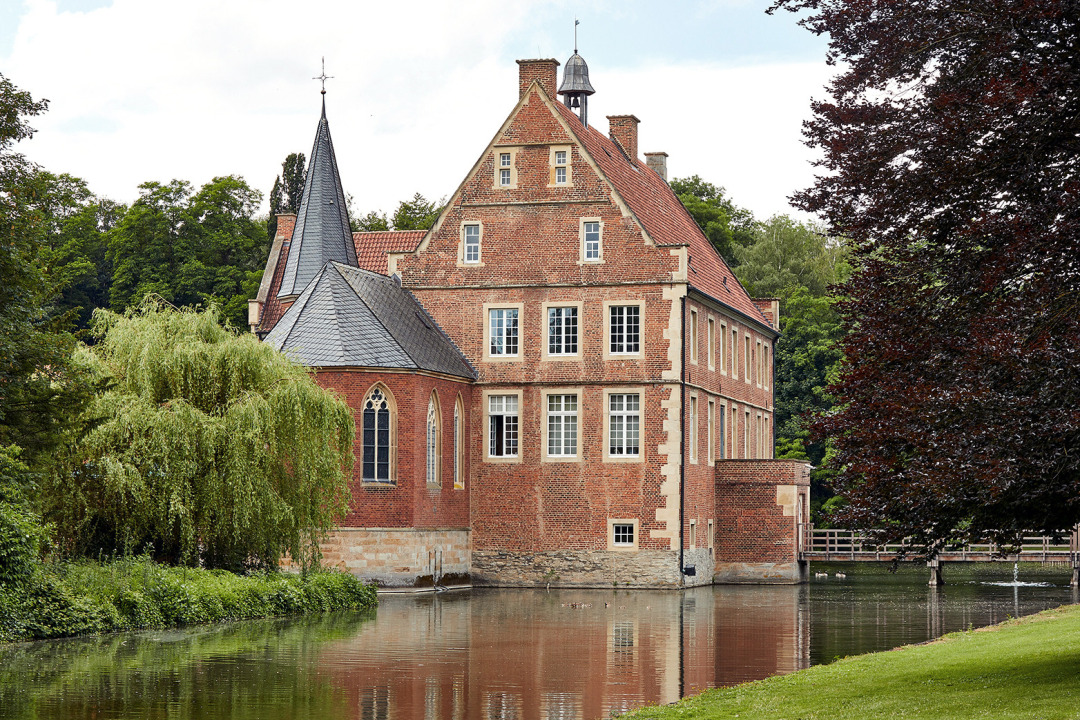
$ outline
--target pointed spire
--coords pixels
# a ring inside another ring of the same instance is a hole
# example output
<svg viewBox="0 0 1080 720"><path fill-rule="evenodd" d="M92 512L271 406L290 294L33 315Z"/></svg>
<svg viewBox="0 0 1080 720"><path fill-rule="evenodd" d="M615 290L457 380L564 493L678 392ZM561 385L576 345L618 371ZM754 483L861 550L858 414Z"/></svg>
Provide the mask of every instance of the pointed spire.
<svg viewBox="0 0 1080 720"><path fill-rule="evenodd" d="M323 93L321 115L313 148L310 156L302 199L295 226L278 297L290 297L298 295L326 263L331 260L356 267L357 259L343 191L326 115L325 98Z"/></svg>

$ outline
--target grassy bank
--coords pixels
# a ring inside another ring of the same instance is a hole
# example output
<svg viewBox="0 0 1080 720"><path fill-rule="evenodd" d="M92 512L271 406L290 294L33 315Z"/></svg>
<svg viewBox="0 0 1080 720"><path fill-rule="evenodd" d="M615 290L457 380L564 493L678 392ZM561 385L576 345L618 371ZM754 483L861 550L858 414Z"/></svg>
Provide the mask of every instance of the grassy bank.
<svg viewBox="0 0 1080 720"><path fill-rule="evenodd" d="M39 569L31 578L19 583L0 583L0 641L28 640L143 629L152 629L235 620L273 617L343 609L369 609L377 604L374 588L364 585L351 575L335 572L318 572L305 575L266 573L242 576L224 571L161 566L143 557L103 563L88 561L49 564Z"/></svg>
<svg viewBox="0 0 1080 720"><path fill-rule="evenodd" d="M1080 606L1067 606L979 630L954 633L930 643L850 658L788 675L706 692L668 707L646 708L622 717L635 719L714 718L766 719L793 718L834 720L876 718L1011 718L1080 719Z"/></svg>

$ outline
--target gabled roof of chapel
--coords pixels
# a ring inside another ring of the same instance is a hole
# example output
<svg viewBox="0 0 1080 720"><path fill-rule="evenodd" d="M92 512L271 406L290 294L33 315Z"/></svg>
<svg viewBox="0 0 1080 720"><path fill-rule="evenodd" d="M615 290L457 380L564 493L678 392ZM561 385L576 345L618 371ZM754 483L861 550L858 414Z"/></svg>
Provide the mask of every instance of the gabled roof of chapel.
<svg viewBox="0 0 1080 720"><path fill-rule="evenodd" d="M415 298L392 279L378 273L334 262L327 262L268 334L264 341L306 366L386 368L421 370L475 379L477 374L457 348Z"/></svg>
<svg viewBox="0 0 1080 720"><path fill-rule="evenodd" d="M283 275L277 295L283 297L297 295L329 260L353 265L357 264L356 252L348 217L344 192L341 183L327 119L324 98L316 135L309 161L303 194Z"/></svg>
<svg viewBox="0 0 1080 720"><path fill-rule="evenodd" d="M425 229L415 231L389 231L357 232L352 234L357 256L357 266L384 275L388 274L388 253L408 253L414 251L427 232Z"/></svg>

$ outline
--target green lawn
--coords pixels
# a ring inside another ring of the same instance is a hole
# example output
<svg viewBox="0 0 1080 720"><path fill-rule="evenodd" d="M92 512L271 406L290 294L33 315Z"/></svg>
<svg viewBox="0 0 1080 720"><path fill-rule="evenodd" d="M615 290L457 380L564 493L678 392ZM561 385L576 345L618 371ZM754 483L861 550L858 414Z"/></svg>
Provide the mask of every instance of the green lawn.
<svg viewBox="0 0 1080 720"><path fill-rule="evenodd" d="M969 718L1080 719L1080 605L1066 606L979 630L954 633L930 643L849 658L788 675L732 687L708 691L670 706L646 708L622 717L638 719L701 718L793 718L837 720L875 718Z"/></svg>

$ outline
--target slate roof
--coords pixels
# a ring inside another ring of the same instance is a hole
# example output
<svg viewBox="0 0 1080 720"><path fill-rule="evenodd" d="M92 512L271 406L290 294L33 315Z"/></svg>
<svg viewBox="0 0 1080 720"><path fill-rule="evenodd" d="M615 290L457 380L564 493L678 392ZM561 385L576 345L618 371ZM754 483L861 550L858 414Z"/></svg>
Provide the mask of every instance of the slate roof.
<svg viewBox="0 0 1080 720"><path fill-rule="evenodd" d="M327 262L268 334L264 341L307 366L320 367L342 367L396 368L432 371L475 380L476 372L457 348L415 298L392 279L374 272L333 262Z"/></svg>
<svg viewBox="0 0 1080 720"><path fill-rule="evenodd" d="M674 246L689 245L690 263L689 281L691 286L768 327L773 327L755 304L666 182L643 162L628 158L618 144L592 127L585 127L571 109L560 102L552 101L577 137L653 240L660 246Z"/></svg>
<svg viewBox="0 0 1080 720"><path fill-rule="evenodd" d="M357 263L359 267L385 275L388 274L388 253L412 253L426 234L426 229L418 231L393 231L361 232L353 233L353 240L357 256Z"/></svg>
<svg viewBox="0 0 1080 720"><path fill-rule="evenodd" d="M298 294L329 260L356 266L357 260L343 191L326 115L325 97L315 139L309 162L302 199L292 237L291 245L278 295L284 297Z"/></svg>

